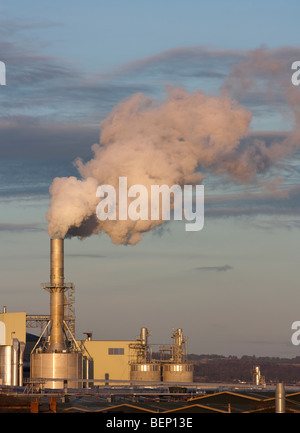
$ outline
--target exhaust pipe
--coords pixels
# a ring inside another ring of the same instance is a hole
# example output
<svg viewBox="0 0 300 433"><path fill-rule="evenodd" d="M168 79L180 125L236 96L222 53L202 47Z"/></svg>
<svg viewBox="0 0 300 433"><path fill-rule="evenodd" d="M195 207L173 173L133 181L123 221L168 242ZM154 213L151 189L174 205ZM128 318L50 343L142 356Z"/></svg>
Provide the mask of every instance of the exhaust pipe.
<svg viewBox="0 0 300 433"><path fill-rule="evenodd" d="M50 316L51 324L50 343L49 352L60 352L66 349L63 320L64 322L64 294L65 290L64 279L64 240L59 238L50 239L50 287L51 285L50 294Z"/></svg>

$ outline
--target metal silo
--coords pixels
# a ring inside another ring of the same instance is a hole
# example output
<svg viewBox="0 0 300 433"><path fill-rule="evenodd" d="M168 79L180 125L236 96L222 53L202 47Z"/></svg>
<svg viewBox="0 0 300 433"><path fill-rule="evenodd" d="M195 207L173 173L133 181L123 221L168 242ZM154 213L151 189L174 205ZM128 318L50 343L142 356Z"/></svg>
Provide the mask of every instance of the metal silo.
<svg viewBox="0 0 300 433"><path fill-rule="evenodd" d="M64 283L64 239L50 239L50 282L41 286L50 293L50 319L39 340L31 353L30 375L32 379L44 381L44 388L59 389L64 388L64 381L67 381L67 386L73 388L81 387L82 371L82 353L74 337L66 323L64 315L65 291L73 285ZM41 339L46 331L51 332L46 341Z"/></svg>
<svg viewBox="0 0 300 433"><path fill-rule="evenodd" d="M25 343L21 342L17 339L14 338L11 345L0 345L0 380L2 385L15 386L23 386L23 363L24 355Z"/></svg>
<svg viewBox="0 0 300 433"><path fill-rule="evenodd" d="M136 338L136 343L131 344L130 348L132 352L132 357L130 363L130 379L133 381L146 381L161 382L161 367L160 363L152 361L151 352L148 343L149 330L146 327L141 328L140 336Z"/></svg>
<svg viewBox="0 0 300 433"><path fill-rule="evenodd" d="M0 345L0 378L2 385L12 385L12 346L10 345Z"/></svg>
<svg viewBox="0 0 300 433"><path fill-rule="evenodd" d="M193 382L193 364L189 363L167 363L162 365L163 382L182 382L189 383Z"/></svg>
<svg viewBox="0 0 300 433"><path fill-rule="evenodd" d="M161 365L158 363L152 363L148 362L148 363L135 364L131 364L130 373L130 379L133 381L147 381L160 382L161 380Z"/></svg>
<svg viewBox="0 0 300 433"><path fill-rule="evenodd" d="M187 339L183 335L182 330L180 328L173 332L172 337L174 340L174 344L169 348L170 354L170 359L162 363L162 376L164 382L174 382L181 383L185 382L188 383L193 382L193 364L187 361L187 354L186 343ZM164 351L169 349L162 348Z"/></svg>

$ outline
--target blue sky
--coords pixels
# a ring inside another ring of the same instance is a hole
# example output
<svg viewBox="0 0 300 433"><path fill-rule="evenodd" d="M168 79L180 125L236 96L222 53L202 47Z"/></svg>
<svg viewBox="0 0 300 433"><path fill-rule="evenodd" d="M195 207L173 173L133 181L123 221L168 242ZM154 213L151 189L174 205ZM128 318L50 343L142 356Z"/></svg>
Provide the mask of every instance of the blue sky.
<svg viewBox="0 0 300 433"><path fill-rule="evenodd" d="M253 114L251 129L254 141L266 130L270 143L277 140L294 125L281 86L286 86L298 102L300 88L288 87L290 60L300 60L298 21L300 6L296 1L239 2L235 1L101 1L51 2L29 1L3 1L0 7L0 60L5 62L7 70L7 85L0 88L0 204L1 304L7 306L8 311L25 311L29 314L43 314L49 311L49 295L40 288L40 284L49 280L49 244L46 216L49 205L49 187L55 177L79 176L72 162L78 157L88 160L92 157L91 146L99 141L100 123L120 101L137 93L143 93L156 100L164 99L166 85L181 86L192 92L197 89L218 95L223 84L237 63L246 65L252 50L262 49L262 56L269 62L274 59L286 66L283 77L270 74L264 77L265 87L241 95L236 91L234 97ZM173 328L181 327L189 338L189 352L243 355L297 356L299 349L291 344L291 323L300 319L298 310L299 214L299 145L295 150L269 164L258 176L260 182L268 182L268 189L258 188L257 183L241 185L213 174L205 179L206 211L204 230L197 233L186 233L182 222L173 222L146 234L141 242L133 247L112 244L108 236L92 236L83 241L76 238L65 241L66 257L65 263L67 280L74 282L76 289L76 337L83 338L83 332L92 331L95 339L130 339L139 333L139 328L146 325L152 332L151 343L169 343Z"/></svg>

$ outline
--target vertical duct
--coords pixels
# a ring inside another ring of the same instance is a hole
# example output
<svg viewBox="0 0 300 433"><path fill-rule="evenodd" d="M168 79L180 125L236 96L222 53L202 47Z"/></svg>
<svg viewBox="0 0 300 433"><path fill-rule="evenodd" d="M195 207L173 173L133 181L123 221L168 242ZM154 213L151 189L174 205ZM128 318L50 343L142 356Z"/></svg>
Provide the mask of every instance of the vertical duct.
<svg viewBox="0 0 300 433"><path fill-rule="evenodd" d="M25 344L24 342L20 342L19 345L19 373L18 382L19 386L23 386L23 376L24 358Z"/></svg>
<svg viewBox="0 0 300 433"><path fill-rule="evenodd" d="M49 352L60 352L66 349L63 323L64 319L64 294L65 290L64 279L64 240L59 238L50 239L50 288L50 318L51 322L50 345Z"/></svg>
<svg viewBox="0 0 300 433"><path fill-rule="evenodd" d="M149 345L148 344L148 337L149 333L147 328L146 327L142 327L140 333L140 337L141 343L145 346Z"/></svg>
<svg viewBox="0 0 300 433"><path fill-rule="evenodd" d="M280 382L281 383L277 383L276 387L275 400L275 409L276 413L285 413L285 393L284 384Z"/></svg>
<svg viewBox="0 0 300 433"><path fill-rule="evenodd" d="M14 338L12 344L12 360L11 358L12 365L12 378L11 385L16 386L18 386L19 362L19 340Z"/></svg>

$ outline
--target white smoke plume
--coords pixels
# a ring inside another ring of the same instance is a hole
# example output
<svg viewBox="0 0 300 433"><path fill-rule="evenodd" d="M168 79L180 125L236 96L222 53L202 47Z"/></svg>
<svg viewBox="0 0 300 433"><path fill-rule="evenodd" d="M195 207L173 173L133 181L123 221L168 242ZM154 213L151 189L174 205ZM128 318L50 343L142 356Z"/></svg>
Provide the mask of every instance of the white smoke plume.
<svg viewBox="0 0 300 433"><path fill-rule="evenodd" d="M276 142L267 145L263 140L244 140L249 135L252 113L229 96L231 92L243 92L252 86L250 72L257 68L271 67L262 56L252 56L245 66L241 65L233 71L219 96L209 96L200 91L189 93L181 88L168 88L166 100L159 103L142 94L136 94L118 104L101 124L100 144L92 145L94 157L85 164L79 158L75 163L81 178L55 178L50 188L51 197L50 208L47 214L49 236L54 237L79 236L83 238L94 233L107 233L115 244L135 244L141 240L142 234L163 223L164 221L139 220L115 221L99 221L96 216L96 207L99 201L95 194L98 185L109 184L117 189L119 176L126 176L128 180L128 188L135 184L142 184L150 190L150 185L199 184L203 181L204 172L228 177L239 182L248 182L274 162L292 152L299 143L293 134L284 144ZM272 63L273 71L278 77L278 70L284 66ZM288 96L289 102L294 106L292 99Z"/></svg>
<svg viewBox="0 0 300 433"><path fill-rule="evenodd" d="M79 158L75 163L82 178L55 178L50 188L51 196L50 209L47 214L49 234L51 237L80 236L84 237L92 233L106 232L115 244L134 244L141 240L141 235L164 221L130 221L100 221L95 217L96 207L99 200L96 196L97 185L110 184L117 189L119 176L127 176L128 188L135 184L141 184L149 188L153 184L179 185L200 183L203 179L201 167L208 169L213 168L220 172L228 172L237 177L253 175L250 173L241 173L233 167L228 167L228 162L239 146L240 139L247 133L251 119L251 114L228 97L207 96L199 91L190 94L180 88L169 88L166 100L159 104L142 94L136 94L119 104L101 124L100 144L93 144L94 158L84 164Z"/></svg>

